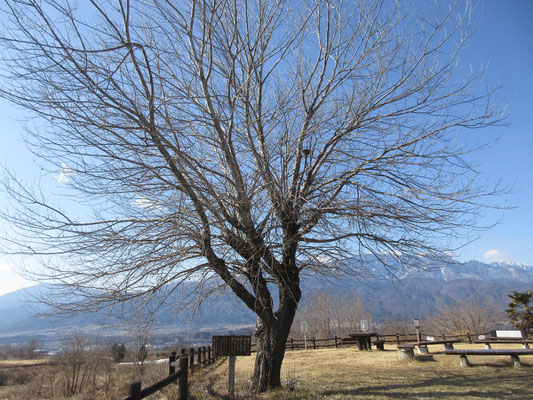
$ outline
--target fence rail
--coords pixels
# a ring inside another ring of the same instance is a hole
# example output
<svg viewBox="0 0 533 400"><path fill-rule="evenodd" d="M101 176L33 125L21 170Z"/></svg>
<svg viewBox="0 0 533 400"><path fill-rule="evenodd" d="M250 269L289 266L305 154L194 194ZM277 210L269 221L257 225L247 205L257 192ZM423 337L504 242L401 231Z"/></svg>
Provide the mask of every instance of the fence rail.
<svg viewBox="0 0 533 400"><path fill-rule="evenodd" d="M355 340L347 338L336 337L324 339L311 338L304 341L304 339L297 339L291 338L286 343L286 350L299 350L304 349L307 344L307 349L314 349L334 347L338 347L356 344ZM379 334L377 339L382 340L386 343L391 343L398 344L416 341L417 337L416 333L397 333L393 334ZM422 333L422 336L429 336L445 340L448 339L459 339L465 342L472 343L472 339L483 333L475 334L467 333L462 335L430 334ZM252 352L256 352L256 344L252 343Z"/></svg>
<svg viewBox="0 0 533 400"><path fill-rule="evenodd" d="M169 375L161 380L152 385L142 388L142 382L132 382L129 387L129 395L122 400L141 400L171 384L177 382L179 387L179 400L188 400L188 378L194 369L207 365L212 364L218 357L210 346L204 346L196 348L181 349L180 353L172 352L169 358ZM302 339L289 339L286 344L286 349L291 350L305 349L306 344L308 349L315 349L333 347L339 347L348 345L357 344L355 340L335 336L332 338L310 338L305 341ZM378 335L378 339L382 340L386 343L391 343L400 344L406 342L416 341L417 337L415 333L398 333L394 334L382 334ZM459 339L466 342L472 342L472 337L477 337L478 334L472 334L468 333L463 335L449 335L441 334L437 335L423 334L423 336L431 336L436 338L449 339ZM252 352L256 352L256 343L252 344ZM176 359L179 369L176 370Z"/></svg>
<svg viewBox="0 0 533 400"><path fill-rule="evenodd" d="M212 364L218 357L212 350L211 346L204 346L199 348L181 349L180 353L172 352L169 358L169 375L161 380L149 386L142 388L142 382L132 382L129 387L129 395L122 400L139 400L143 399L173 383L178 383L179 400L188 400L188 379L189 375L196 368ZM176 370L176 359L179 369Z"/></svg>

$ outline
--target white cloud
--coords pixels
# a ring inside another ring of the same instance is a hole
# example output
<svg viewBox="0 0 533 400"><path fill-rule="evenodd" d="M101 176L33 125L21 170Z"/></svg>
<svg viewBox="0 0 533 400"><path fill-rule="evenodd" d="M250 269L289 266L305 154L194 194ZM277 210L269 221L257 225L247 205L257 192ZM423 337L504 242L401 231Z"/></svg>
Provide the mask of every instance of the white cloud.
<svg viewBox="0 0 533 400"><path fill-rule="evenodd" d="M484 255L484 259L489 262L511 262L513 261L509 255L506 252L495 249L492 249L487 251Z"/></svg>
<svg viewBox="0 0 533 400"><path fill-rule="evenodd" d="M74 171L65 163L61 163L61 167L58 175L55 176L57 182L62 183L67 183L69 182L71 177L74 173Z"/></svg>
<svg viewBox="0 0 533 400"><path fill-rule="evenodd" d="M142 195L138 195L134 201L134 203L137 207L142 208L149 210L155 211L156 210L161 210L162 208L161 204L160 204L155 200L150 199L147 197Z"/></svg>

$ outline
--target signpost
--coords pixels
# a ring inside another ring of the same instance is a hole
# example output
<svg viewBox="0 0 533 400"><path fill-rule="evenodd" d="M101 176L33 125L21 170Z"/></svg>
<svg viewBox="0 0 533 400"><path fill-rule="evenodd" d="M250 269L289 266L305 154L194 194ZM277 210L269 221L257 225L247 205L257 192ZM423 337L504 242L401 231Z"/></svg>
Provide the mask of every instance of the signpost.
<svg viewBox="0 0 533 400"><path fill-rule="evenodd" d="M421 340L420 327L420 323L418 318L414 318L413 321L416 333L417 340L418 344Z"/></svg>
<svg viewBox="0 0 533 400"><path fill-rule="evenodd" d="M306 321L302 321L301 324L301 331L304 335L304 346L305 350L307 350L306 333L307 335L308 329L308 324Z"/></svg>
<svg viewBox="0 0 533 400"><path fill-rule="evenodd" d="M368 330L368 320L361 320L360 323L361 331L363 332L367 332Z"/></svg>
<svg viewBox="0 0 533 400"><path fill-rule="evenodd" d="M215 353L219 356L225 356L229 357L229 373L228 388L232 397L234 396L235 378L235 364L236 356L247 356L251 355L251 336L241 335L243 336L212 336L212 347Z"/></svg>

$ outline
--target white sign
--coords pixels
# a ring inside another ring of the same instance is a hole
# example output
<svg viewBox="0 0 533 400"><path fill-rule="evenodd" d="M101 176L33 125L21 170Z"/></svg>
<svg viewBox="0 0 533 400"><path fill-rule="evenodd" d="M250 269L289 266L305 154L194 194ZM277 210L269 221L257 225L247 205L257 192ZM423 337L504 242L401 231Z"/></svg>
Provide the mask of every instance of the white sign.
<svg viewBox="0 0 533 400"><path fill-rule="evenodd" d="M306 321L302 321L301 324L301 332L305 334L306 333L308 332L308 323Z"/></svg>
<svg viewBox="0 0 533 400"><path fill-rule="evenodd" d="M497 330L496 333L496 337L501 338L522 338L522 332L518 330Z"/></svg>
<svg viewBox="0 0 533 400"><path fill-rule="evenodd" d="M368 330L368 321L366 320L362 320L360 321L361 331L363 332L367 332Z"/></svg>

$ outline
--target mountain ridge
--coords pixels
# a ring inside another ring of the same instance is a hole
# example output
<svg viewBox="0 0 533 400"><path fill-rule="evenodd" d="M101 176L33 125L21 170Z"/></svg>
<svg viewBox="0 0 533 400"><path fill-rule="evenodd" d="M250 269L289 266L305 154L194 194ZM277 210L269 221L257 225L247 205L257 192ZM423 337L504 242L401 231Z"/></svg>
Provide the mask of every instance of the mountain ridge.
<svg viewBox="0 0 533 400"><path fill-rule="evenodd" d="M355 269L365 268L364 278L356 279L345 276L302 276L302 304L316 291L325 291L334 295L350 292L360 297L377 320L396 319L408 319L414 316L422 317L443 307L452 306L476 293L481 293L502 310L507 301L507 296L514 290L522 291L533 287L533 266L515 263L483 263L479 261L464 262L433 260L426 257L397 257L393 255L380 255L386 267L376 257L364 256L360 259L348 259L337 265L326 265L330 270ZM28 298L36 296L43 287L35 286L0 296L0 342L35 336L53 337L70 330L83 329L104 332L99 325L99 314L78 315L62 320L51 318L36 317L23 301ZM217 297L212 297L203 304L195 317L190 311L176 313L174 308L179 298L173 298L158 311L154 329L181 331L196 331L254 324L255 315L241 303L230 292ZM36 311L42 310L37 303Z"/></svg>

